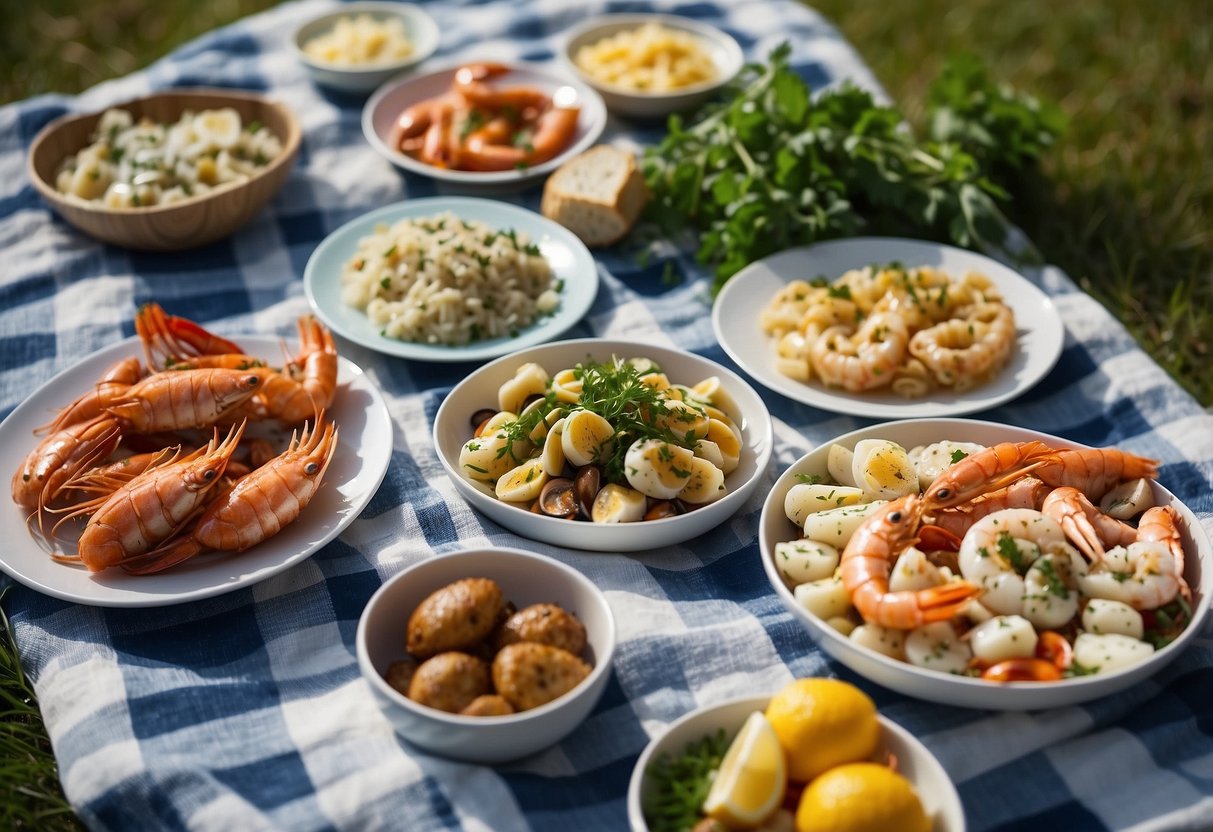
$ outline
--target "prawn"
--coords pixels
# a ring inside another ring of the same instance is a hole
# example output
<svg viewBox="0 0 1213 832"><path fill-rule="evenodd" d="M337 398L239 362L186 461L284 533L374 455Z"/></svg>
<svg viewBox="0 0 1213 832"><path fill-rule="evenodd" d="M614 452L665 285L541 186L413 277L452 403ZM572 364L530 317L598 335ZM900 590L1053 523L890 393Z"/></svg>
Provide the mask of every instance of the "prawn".
<svg viewBox="0 0 1213 832"><path fill-rule="evenodd" d="M306 424L298 436L293 436L286 451L242 478L212 501L201 514L189 534L138 556L124 559L120 565L130 574L149 574L171 567L208 549L241 552L272 536L296 519L318 490L336 449L339 431L332 423L325 424L322 412L316 417L314 429L309 430Z"/></svg>
<svg viewBox="0 0 1213 832"><path fill-rule="evenodd" d="M121 399L108 405L104 411L120 422L124 430L140 433L179 430L189 428L208 428L235 414L236 410L263 388L263 376L260 370L208 369L190 369L152 375L127 389Z"/></svg>
<svg viewBox="0 0 1213 832"><path fill-rule="evenodd" d="M159 304L152 302L143 305L136 314L135 323L136 333L140 338L149 370L166 367L181 367L193 357L239 355L244 352L237 344L213 333L189 319L168 315Z"/></svg>
<svg viewBox="0 0 1213 832"><path fill-rule="evenodd" d="M938 528L961 539L978 520L995 512L1010 508L1020 508L1039 509L1050 490L1048 486L1036 477L1028 475L1023 477L1000 489L986 493L967 503L937 510L932 518L933 525L925 528Z"/></svg>
<svg viewBox="0 0 1213 832"><path fill-rule="evenodd" d="M1016 335L1013 312L1003 303L982 302L974 304L963 318L954 318L916 332L909 342L909 351L931 371L941 384L955 386L958 390L966 388L997 371L1005 362L1014 346Z"/></svg>
<svg viewBox="0 0 1213 832"><path fill-rule="evenodd" d="M222 481L227 462L237 447L246 423L229 429L225 439L220 443L217 429L203 452L178 461L153 468L120 487L92 515L80 536L76 556L56 555L55 560L83 563L90 571L100 571L142 554L174 536L208 503L213 491Z"/></svg>
<svg viewBox="0 0 1213 832"><path fill-rule="evenodd" d="M1130 525L1105 514L1078 489L1068 486L1062 486L1051 491L1041 504L1041 511L1059 524L1066 536L1083 554L1091 562L1099 561L1109 545L1126 545L1137 539L1137 530Z"/></svg>
<svg viewBox="0 0 1213 832"><path fill-rule="evenodd" d="M923 494L927 512L967 502L982 494L1008 486L1017 479L1030 473L1052 487L1070 486L1079 489L1091 500L1096 500L1121 480L1156 477L1157 461L1117 449L1054 449L1039 440L1020 443L1000 443L968 456L943 471Z"/></svg>
<svg viewBox="0 0 1213 832"><path fill-rule="evenodd" d="M848 327L831 327L825 330L812 345L809 356L813 369L825 384L856 392L867 390L886 385L891 381L894 372L905 359L908 337L908 331L903 320L895 315L884 313L870 315L853 335Z"/></svg>
<svg viewBox="0 0 1213 832"><path fill-rule="evenodd" d="M893 560L900 551L915 542L921 514L920 498L916 495L908 495L881 507L855 531L843 552L840 568L840 575L854 605L866 621L888 628L906 630L954 617L969 600L981 591L971 583L960 581L918 590L890 591L888 587Z"/></svg>
<svg viewBox="0 0 1213 832"><path fill-rule="evenodd" d="M41 528L41 512L64 492L68 482L76 475L108 457L117 447L121 439L121 430L117 421L108 415L100 414L90 420L70 425L56 431L45 438L28 454L11 479L11 494L15 503L24 509L32 509L39 513L39 527Z"/></svg>
<svg viewBox="0 0 1213 832"><path fill-rule="evenodd" d="M248 401L243 410L243 414L255 419L277 419L290 423L297 423L328 407L332 402L336 392L338 376L338 364L336 347L331 332L312 315L300 317L297 323L301 351L280 372L269 368L256 368L248 371L262 378L263 384Z"/></svg>
<svg viewBox="0 0 1213 832"><path fill-rule="evenodd" d="M35 430L35 434L55 433L69 426L93 419L104 411L105 406L120 396L143 376L143 367L137 358L131 357L120 361L108 368L92 390L84 394L60 410L55 419L50 423Z"/></svg>
<svg viewBox="0 0 1213 832"><path fill-rule="evenodd" d="M1180 566L1168 542L1160 539L1139 540L1124 547L1117 547L1108 551L1081 581L1083 592L1090 597L1120 601L1138 610L1153 610L1170 602L1178 595L1184 582Z"/></svg>

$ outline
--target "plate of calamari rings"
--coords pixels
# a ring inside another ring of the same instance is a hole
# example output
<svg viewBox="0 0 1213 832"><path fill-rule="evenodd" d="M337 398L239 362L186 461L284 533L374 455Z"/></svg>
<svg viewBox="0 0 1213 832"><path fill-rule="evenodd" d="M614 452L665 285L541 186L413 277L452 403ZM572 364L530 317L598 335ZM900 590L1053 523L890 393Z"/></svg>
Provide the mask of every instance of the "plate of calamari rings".
<svg viewBox="0 0 1213 832"><path fill-rule="evenodd" d="M761 384L796 401L830 411L880 418L955 416L987 409L1014 399L1044 378L1058 361L1064 344L1064 327L1053 301L1031 282L1007 266L982 255L936 243L888 238L855 238L785 251L749 265L726 283L713 307L713 327L724 350Z"/></svg>
<svg viewBox="0 0 1213 832"><path fill-rule="evenodd" d="M382 481L390 457L391 424L383 397L357 366L338 354L330 332L310 314L297 320L299 342L293 354L281 339L248 335L232 341L152 303L141 308L135 320L137 336L93 353L48 381L0 423L0 468L11 471L10 498L0 509L0 523L10 544L0 556L0 568L16 580L47 595L88 605L126 607L169 605L225 593L261 581L307 558L354 521Z"/></svg>
<svg viewBox="0 0 1213 832"><path fill-rule="evenodd" d="M877 424L822 444L781 474L764 505L759 532L764 569L780 600L823 649L862 676L910 696L964 707L1021 710L1068 706L1117 692L1153 675L1174 659L1203 627L1213 589L1213 548L1197 517L1158 481L1158 462L1123 448L1093 448L1036 431L975 420L923 419Z"/></svg>

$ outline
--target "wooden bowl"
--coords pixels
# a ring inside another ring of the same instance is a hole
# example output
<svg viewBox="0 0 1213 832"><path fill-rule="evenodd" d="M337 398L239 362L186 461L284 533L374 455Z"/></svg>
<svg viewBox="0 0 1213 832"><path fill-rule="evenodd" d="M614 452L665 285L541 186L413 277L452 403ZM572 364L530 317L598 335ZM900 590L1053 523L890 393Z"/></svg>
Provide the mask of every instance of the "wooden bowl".
<svg viewBox="0 0 1213 832"><path fill-rule="evenodd" d="M160 251L180 250L200 246L227 236L248 221L285 183L299 150L301 132L297 120L285 106L250 92L197 88L165 91L109 107L128 110L136 121L144 115L157 122L175 122L185 110L199 111L227 107L237 110L244 125L257 120L270 129L282 143L283 152L247 181L173 204L117 209L95 202L79 201L57 191L53 183L62 161L88 145L102 113L63 116L47 125L36 137L28 154L28 173L34 185L55 211L67 222L97 239L127 248Z"/></svg>

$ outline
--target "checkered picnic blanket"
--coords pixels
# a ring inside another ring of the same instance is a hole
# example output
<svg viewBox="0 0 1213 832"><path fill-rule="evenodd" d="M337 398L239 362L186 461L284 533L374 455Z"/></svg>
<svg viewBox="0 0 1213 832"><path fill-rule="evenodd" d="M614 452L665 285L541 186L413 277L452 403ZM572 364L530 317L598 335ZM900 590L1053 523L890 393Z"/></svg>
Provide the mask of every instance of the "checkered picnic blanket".
<svg viewBox="0 0 1213 832"><path fill-rule="evenodd" d="M764 487L720 533L634 556L574 552L519 539L454 499L437 507L450 522L423 523L411 506L427 487L421 470L437 471L428 406L461 379L469 367L416 365L343 343L340 348L384 390L396 428L389 475L361 519L308 561L257 585L207 600L154 609L106 609L68 604L13 583L3 600L53 740L66 793L82 819L96 829L624 829L626 784L640 750L670 722L698 705L777 688L792 678L830 673L855 682L936 753L959 788L971 829L1213 829L1213 646L1205 633L1165 671L1121 694L1082 706L1037 713L990 713L914 701L856 676L818 651L772 593L759 563L756 528ZM32 389L95 350L130 335L135 308L153 299L222 333L290 333L294 319L307 311L300 275L316 244L345 221L384 204L439 192L433 181L399 174L367 145L359 129L360 102L331 97L310 83L286 46L293 25L334 5L327 0L289 3L201 38L147 69L73 97L44 95L0 109L0 412L8 414ZM418 752L394 735L357 671L352 640L364 602L385 579L411 563L470 544L522 545L573 564L607 592L621 628L610 687L590 718L564 742L530 759L494 768L459 764ZM155 89L195 84L263 90L291 106L305 128L301 158L285 189L236 236L183 256L135 253L96 243L54 217L25 178L24 151L40 126L66 111L94 111ZM1048 378L1027 395L982 417L1041 429L1094 445L1114 444L1163 460L1161 479L1213 528L1213 420L1134 344L1123 328L1057 269L1029 275L1057 302L1067 326L1064 355ZM663 283L661 263L639 266L629 255L607 252L597 256L603 284L592 310L568 336L617 336L675 345L731 365L713 338L704 280ZM562 31L593 12L650 9L649 3L500 0L482 5L448 1L427 6L442 30L439 58L486 56L551 62ZM723 26L757 59L785 38L795 44L794 62L816 89L845 78L876 88L866 67L832 27L808 8L786 0L670 2L652 5ZM766 394L777 429L769 482L810 447L860 423ZM612 121L607 138L654 139ZM506 198L535 209L539 195L533 190ZM677 266L693 278L699 270L685 252Z"/></svg>

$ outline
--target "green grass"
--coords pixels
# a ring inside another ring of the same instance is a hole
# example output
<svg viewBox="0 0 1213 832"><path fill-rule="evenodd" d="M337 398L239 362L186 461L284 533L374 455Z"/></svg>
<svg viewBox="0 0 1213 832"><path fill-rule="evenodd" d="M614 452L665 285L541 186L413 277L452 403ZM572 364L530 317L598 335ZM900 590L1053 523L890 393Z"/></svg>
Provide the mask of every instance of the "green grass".
<svg viewBox="0 0 1213 832"><path fill-rule="evenodd" d="M1213 5L1205 0L1064 2L1053 0L916 0L898 3L856 3L851 0L818 0L813 4L840 27L918 129L927 86L951 51L979 54L994 77L1058 102L1070 118L1070 130L1046 161L1040 175L1020 183L1011 213L1050 261L1062 267L1131 329L1151 355L1206 406L1213 405L1213 169ZM274 4L274 0L218 0L214 2L118 0L100 5L77 0L49 0L14 6L0 30L0 101L13 101L44 91L76 92L105 79L133 71L201 33ZM0 624L0 828L77 828L58 789L56 769L30 687L22 675L5 621Z"/></svg>

